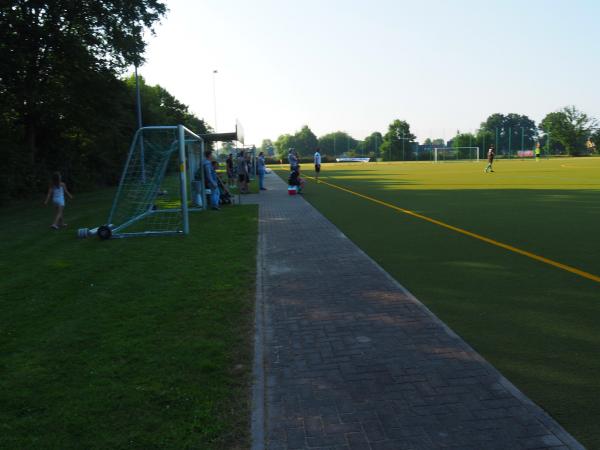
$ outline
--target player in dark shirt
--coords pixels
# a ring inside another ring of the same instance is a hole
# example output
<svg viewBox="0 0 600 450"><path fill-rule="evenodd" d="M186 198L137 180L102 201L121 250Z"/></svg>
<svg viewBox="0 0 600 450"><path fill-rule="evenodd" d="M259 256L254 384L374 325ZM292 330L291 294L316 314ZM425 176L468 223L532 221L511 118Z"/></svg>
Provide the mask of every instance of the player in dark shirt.
<svg viewBox="0 0 600 450"><path fill-rule="evenodd" d="M493 146L490 146L487 159L488 159L488 163L484 171L486 173L495 171L492 168L493 161L495 156L495 150Z"/></svg>

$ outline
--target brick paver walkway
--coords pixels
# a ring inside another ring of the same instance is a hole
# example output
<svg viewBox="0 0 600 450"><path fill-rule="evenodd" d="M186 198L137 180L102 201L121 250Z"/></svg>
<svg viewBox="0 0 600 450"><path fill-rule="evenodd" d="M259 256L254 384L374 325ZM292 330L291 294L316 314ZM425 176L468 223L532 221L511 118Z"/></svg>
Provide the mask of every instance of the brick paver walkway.
<svg viewBox="0 0 600 450"><path fill-rule="evenodd" d="M275 174L266 176L267 192L242 198L242 202L259 202L260 210L257 301L257 359L255 366L253 448L284 449L432 449L436 448L477 449L564 449L583 448L552 419L523 395L461 339L451 331L300 196L289 197L283 182Z"/></svg>

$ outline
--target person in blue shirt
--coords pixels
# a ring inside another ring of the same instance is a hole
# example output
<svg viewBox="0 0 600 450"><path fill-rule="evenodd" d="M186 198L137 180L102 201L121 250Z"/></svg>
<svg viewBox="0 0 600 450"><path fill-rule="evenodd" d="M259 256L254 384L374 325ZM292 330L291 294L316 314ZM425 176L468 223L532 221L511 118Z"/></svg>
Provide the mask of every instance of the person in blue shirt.
<svg viewBox="0 0 600 450"><path fill-rule="evenodd" d="M264 177L266 168L265 165L265 161L264 152L260 152L258 156L257 162L257 166L259 181L259 189L262 190L267 190L264 186Z"/></svg>
<svg viewBox="0 0 600 450"><path fill-rule="evenodd" d="M219 202L220 194L217 177L216 171L213 167L211 159L212 155L212 150L208 149L205 152L205 159L203 163L204 169L205 188L210 189L211 209L215 210L219 210Z"/></svg>

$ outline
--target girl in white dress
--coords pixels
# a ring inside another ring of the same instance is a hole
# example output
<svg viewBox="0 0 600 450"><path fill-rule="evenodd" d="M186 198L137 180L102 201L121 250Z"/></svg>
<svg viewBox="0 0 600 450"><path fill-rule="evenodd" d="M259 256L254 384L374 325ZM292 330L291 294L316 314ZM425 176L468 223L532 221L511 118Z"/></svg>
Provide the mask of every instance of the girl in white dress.
<svg viewBox="0 0 600 450"><path fill-rule="evenodd" d="M54 221L50 227L56 229L67 226L64 222L63 213L65 205L65 193L71 200L73 197L67 188L66 184L62 181L60 172L55 172L52 176L52 178L44 205L47 205L51 197L53 202L53 203L57 209L57 213Z"/></svg>

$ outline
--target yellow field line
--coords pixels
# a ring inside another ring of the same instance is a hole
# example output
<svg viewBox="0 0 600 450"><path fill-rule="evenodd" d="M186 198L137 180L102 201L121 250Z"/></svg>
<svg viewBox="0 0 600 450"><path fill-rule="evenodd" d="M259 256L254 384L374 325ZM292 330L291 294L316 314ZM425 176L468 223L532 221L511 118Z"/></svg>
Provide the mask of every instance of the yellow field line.
<svg viewBox="0 0 600 450"><path fill-rule="evenodd" d="M426 221L448 229L493 245L513 252L530 258L580 276L587 279L600 283L600 276L595 275L559 262L544 257L492 239L448 224L443 222L380 200L319 179L319 184L324 184L367 200L403 213ZM306 178L315 178L306 176Z"/></svg>

